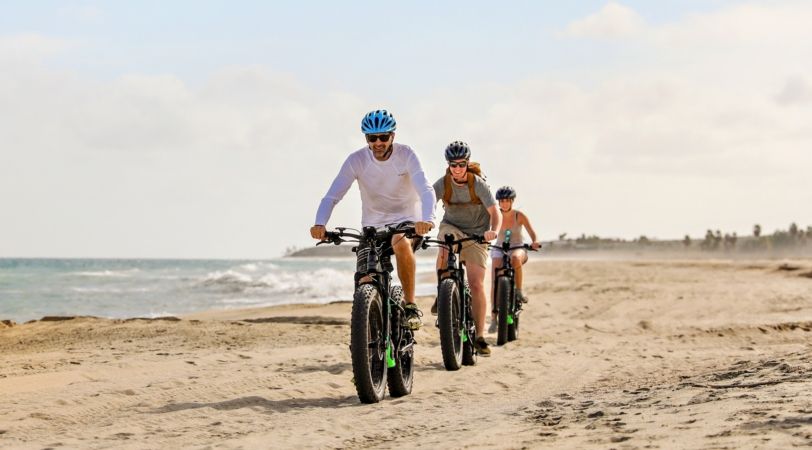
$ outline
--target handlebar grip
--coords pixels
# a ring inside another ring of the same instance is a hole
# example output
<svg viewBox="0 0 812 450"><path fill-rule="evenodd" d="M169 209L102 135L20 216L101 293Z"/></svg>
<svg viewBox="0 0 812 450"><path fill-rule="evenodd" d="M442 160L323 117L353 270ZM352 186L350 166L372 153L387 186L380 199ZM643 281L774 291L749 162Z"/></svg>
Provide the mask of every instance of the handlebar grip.
<svg viewBox="0 0 812 450"><path fill-rule="evenodd" d="M324 240L320 241L317 245L329 243L332 243L337 245L341 243L342 241L340 233L336 232L328 232L330 231L326 232L325 231Z"/></svg>

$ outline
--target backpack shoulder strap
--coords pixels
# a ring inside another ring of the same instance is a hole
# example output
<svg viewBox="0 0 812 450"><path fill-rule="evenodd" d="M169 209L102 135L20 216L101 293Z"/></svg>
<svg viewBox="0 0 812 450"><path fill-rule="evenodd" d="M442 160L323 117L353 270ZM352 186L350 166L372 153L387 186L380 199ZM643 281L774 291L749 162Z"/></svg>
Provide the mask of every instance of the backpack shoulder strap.
<svg viewBox="0 0 812 450"><path fill-rule="evenodd" d="M453 192L452 181L452 177L448 169L444 179L444 192L442 200L443 200L444 206L455 204L451 199ZM482 203L475 191L475 184L476 176L472 173L467 173L467 182L469 193L471 199L470 203L476 204L480 204Z"/></svg>
<svg viewBox="0 0 812 450"><path fill-rule="evenodd" d="M467 173L467 177L469 192L471 203L476 204L480 204L482 203L475 191L475 186L476 176L472 173Z"/></svg>
<svg viewBox="0 0 812 450"><path fill-rule="evenodd" d="M447 169L444 178L444 193L442 198L444 206L451 205L451 199L453 192L450 170Z"/></svg>

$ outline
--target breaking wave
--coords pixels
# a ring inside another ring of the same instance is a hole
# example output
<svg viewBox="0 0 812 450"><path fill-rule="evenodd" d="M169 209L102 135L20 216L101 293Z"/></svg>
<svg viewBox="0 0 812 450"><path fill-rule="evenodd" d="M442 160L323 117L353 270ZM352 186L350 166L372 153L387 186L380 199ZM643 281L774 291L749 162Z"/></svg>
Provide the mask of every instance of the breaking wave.
<svg viewBox="0 0 812 450"><path fill-rule="evenodd" d="M276 271L254 276L232 270L210 272L200 284L206 288L234 294L266 295L281 296L310 299L326 299L352 296L353 272L349 271L343 271L330 268L321 268L311 271Z"/></svg>

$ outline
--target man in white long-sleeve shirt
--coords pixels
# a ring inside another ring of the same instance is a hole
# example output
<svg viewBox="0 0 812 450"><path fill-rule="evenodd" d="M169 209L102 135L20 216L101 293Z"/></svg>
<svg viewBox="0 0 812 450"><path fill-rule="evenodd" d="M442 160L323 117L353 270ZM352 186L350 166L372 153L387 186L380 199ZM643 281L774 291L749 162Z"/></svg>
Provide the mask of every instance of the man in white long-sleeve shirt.
<svg viewBox="0 0 812 450"><path fill-rule="evenodd" d="M377 110L369 113L363 118L361 128L366 137L368 145L349 155L319 206L314 226L310 229L313 239L324 240L326 225L336 204L342 199L354 181L358 181L362 202L362 226L378 227L414 221L416 234L424 235L434 227L435 221L434 207L435 195L433 188L427 179L417 156L409 146L394 142L396 122L393 116L385 110ZM400 234L392 237L392 247L396 256L398 276L404 291L407 319L411 329L417 329L421 326L420 312L415 303L415 258L411 240Z"/></svg>

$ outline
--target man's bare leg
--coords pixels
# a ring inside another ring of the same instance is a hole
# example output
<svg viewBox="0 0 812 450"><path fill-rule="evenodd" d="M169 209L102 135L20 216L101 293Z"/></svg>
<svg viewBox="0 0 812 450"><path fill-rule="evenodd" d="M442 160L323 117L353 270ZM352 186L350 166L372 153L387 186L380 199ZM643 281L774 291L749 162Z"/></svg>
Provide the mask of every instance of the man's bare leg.
<svg viewBox="0 0 812 450"><path fill-rule="evenodd" d="M398 277L399 277L404 293L405 300L407 304L411 304L415 303L415 273L416 267L415 256L411 245L411 240L400 235L397 235L392 237L392 247L396 256Z"/></svg>
<svg viewBox="0 0 812 450"><path fill-rule="evenodd" d="M477 332L477 336L485 336L485 317L487 306L487 301L484 289L484 280L486 268L473 264L467 265L468 282L471 292L473 314Z"/></svg>
<svg viewBox="0 0 812 450"><path fill-rule="evenodd" d="M511 257L511 263L514 269L515 284L517 291L521 292L522 301L527 301L522 292L523 272L523 265L527 260L527 253L522 250L517 250Z"/></svg>
<svg viewBox="0 0 812 450"><path fill-rule="evenodd" d="M436 263L436 269L438 270L446 268L448 255L448 250L443 247L439 247L438 255Z"/></svg>
<svg viewBox="0 0 812 450"><path fill-rule="evenodd" d="M518 254L514 254L511 258L511 263L513 267L514 271L515 284L517 289L522 289L523 274L522 265L523 260L522 255Z"/></svg>

